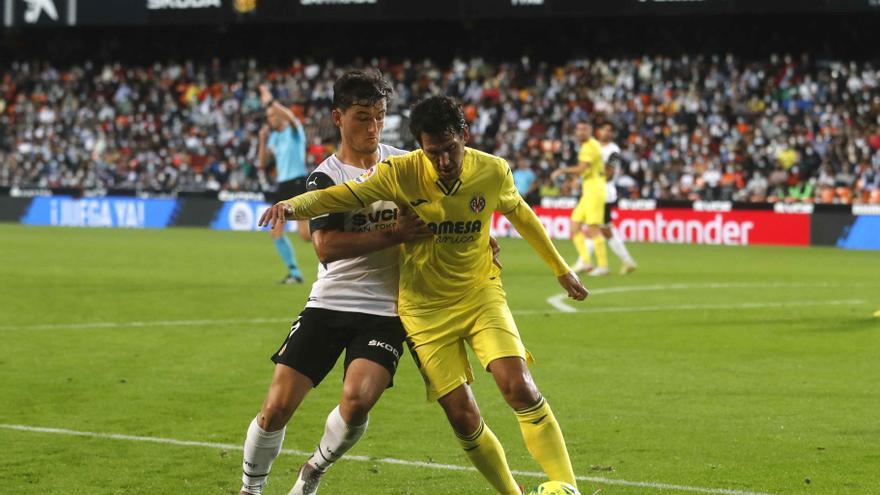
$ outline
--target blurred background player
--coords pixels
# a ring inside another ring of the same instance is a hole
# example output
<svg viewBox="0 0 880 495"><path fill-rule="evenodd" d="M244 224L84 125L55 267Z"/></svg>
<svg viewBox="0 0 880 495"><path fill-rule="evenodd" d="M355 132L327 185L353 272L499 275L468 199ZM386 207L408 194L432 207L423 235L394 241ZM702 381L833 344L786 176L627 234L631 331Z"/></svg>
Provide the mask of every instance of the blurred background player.
<svg viewBox="0 0 880 495"><path fill-rule="evenodd" d="M623 240L614 228L611 217L611 209L617 204L618 195L615 178L619 175L622 164L619 146L613 140L615 129L613 123L605 121L597 130L597 137L601 145L602 160L605 166L606 182L606 196L604 212L604 222L600 230L608 245L622 263L620 274L624 275L635 271L637 265L625 245ZM592 255L594 251L594 242L590 237L585 240L588 253Z"/></svg>
<svg viewBox="0 0 880 495"><path fill-rule="evenodd" d="M270 195L270 201L274 203L306 192L306 179L307 171L305 162L306 146L304 128L293 112L274 99L267 85L260 85L260 100L266 110L266 124L259 130L258 165L264 172L268 167L270 159L274 159L277 187L275 193ZM297 263L293 245L283 230L271 229L270 235L280 256L288 271L280 283L287 284L303 283L303 279ZM298 226L299 236L306 241L310 241L307 221L299 221Z"/></svg>
<svg viewBox="0 0 880 495"><path fill-rule="evenodd" d="M593 126L588 122L583 121L576 124L575 133L576 140L580 145L578 156L578 164L574 166L561 167L552 173L551 178L554 179L564 174L576 174L582 178L582 190L580 199L571 216L571 226L572 240L580 258L571 267L576 272L588 271L591 276L609 275L606 244L601 228L605 221L605 209L606 193L605 168L602 159L601 143L593 136ZM586 225L586 236L593 241L597 263L596 267L591 269L590 254L585 243L584 229Z"/></svg>
<svg viewBox="0 0 880 495"><path fill-rule="evenodd" d="M432 233L413 213L399 215L394 202L378 201L353 211L321 216L310 221L311 237L320 262L318 274L305 307L280 349L272 358L276 365L268 395L259 414L250 424L245 443L241 494L261 495L274 460L280 451L288 421L308 393L321 382L333 367L344 349L346 354L342 396L338 405L327 417L324 433L314 454L300 469L291 494L308 495L316 493L322 474L358 441L367 428L369 412L392 381L402 350L404 330L397 313L399 244ZM405 152L379 143L391 86L378 75L353 70L340 77L334 85L333 120L341 135L341 148L322 162L308 178L308 190L321 189L356 178L377 162Z"/></svg>

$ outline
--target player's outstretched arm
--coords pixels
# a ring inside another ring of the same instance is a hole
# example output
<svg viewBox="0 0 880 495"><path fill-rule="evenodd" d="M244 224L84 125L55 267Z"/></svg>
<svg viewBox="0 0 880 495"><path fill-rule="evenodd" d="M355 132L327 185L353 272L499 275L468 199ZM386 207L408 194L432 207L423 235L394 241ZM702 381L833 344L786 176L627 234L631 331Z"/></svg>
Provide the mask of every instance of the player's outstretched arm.
<svg viewBox="0 0 880 495"><path fill-rule="evenodd" d="M261 128L258 135L258 149L257 166L261 169L267 169L271 155L271 152L268 148L268 141L271 130L268 125L264 124Z"/></svg>
<svg viewBox="0 0 880 495"><path fill-rule="evenodd" d="M324 189L311 191L278 203L264 213L259 222L259 226L273 226L277 222L287 220L306 220L330 213L340 213L360 208L379 200L397 201L397 179L390 163L384 162L374 166L357 179Z"/></svg>
<svg viewBox="0 0 880 495"><path fill-rule="evenodd" d="M559 283L566 291L569 297L577 301L581 301L587 298L589 294L588 290L582 283L579 278L575 273L570 271L570 272L561 276L557 277Z"/></svg>
<svg viewBox="0 0 880 495"><path fill-rule="evenodd" d="M432 236L432 232L418 215L406 207L400 207L398 214L397 222L393 228L384 230L367 232L345 232L340 230L328 229L315 230L312 235L313 245L321 263L328 263L339 260L361 256L399 244L422 239Z"/></svg>
<svg viewBox="0 0 880 495"><path fill-rule="evenodd" d="M308 192L278 203L269 208L261 217L258 225L261 227L266 226L273 228L278 223L283 223L287 220L306 220L329 213L336 213L349 211L364 206L358 198L345 183L325 189Z"/></svg>
<svg viewBox="0 0 880 495"><path fill-rule="evenodd" d="M281 112L290 123L299 130L303 129L300 121L291 110L276 100L274 98L267 84L262 84L259 86L260 98L262 105L267 108L271 106Z"/></svg>
<svg viewBox="0 0 880 495"><path fill-rule="evenodd" d="M556 276L559 283L566 291L570 297L578 301L584 300L590 293L559 254L533 210L520 198L514 208L504 214L510 221L512 225L539 255L551 268Z"/></svg>

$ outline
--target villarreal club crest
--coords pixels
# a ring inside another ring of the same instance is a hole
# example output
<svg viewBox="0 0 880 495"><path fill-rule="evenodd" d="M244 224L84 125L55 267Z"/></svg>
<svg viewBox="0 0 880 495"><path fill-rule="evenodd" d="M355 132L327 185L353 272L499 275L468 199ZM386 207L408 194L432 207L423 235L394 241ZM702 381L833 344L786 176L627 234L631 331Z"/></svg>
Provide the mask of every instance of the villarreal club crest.
<svg viewBox="0 0 880 495"><path fill-rule="evenodd" d="M470 203L470 209L475 213L479 213L483 211L486 205L485 197L478 193L475 193L471 199L469 205Z"/></svg>

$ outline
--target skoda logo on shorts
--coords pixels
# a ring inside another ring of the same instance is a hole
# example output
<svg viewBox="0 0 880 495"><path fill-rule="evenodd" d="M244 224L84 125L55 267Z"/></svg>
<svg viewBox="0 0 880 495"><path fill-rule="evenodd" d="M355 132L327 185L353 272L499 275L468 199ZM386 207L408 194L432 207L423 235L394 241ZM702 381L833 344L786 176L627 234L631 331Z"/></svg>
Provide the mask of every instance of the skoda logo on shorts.
<svg viewBox="0 0 880 495"><path fill-rule="evenodd" d="M479 213L484 210L486 205L486 201L484 197L479 193L475 193L470 201L470 209L475 213Z"/></svg>

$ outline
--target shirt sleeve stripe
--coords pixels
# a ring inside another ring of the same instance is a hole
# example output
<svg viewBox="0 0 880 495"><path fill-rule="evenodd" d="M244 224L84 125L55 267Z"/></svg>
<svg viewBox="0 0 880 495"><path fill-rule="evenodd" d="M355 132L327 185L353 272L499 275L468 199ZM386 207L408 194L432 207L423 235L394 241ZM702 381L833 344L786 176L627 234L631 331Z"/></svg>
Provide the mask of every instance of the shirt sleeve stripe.
<svg viewBox="0 0 880 495"><path fill-rule="evenodd" d="M510 214L518 209L522 201L518 201L514 207L508 211L506 212L501 212L503 213L501 214L506 216Z"/></svg>
<svg viewBox="0 0 880 495"><path fill-rule="evenodd" d="M362 206L362 207L366 207L365 203L359 198L347 183L344 183L345 186L358 201Z"/></svg>

